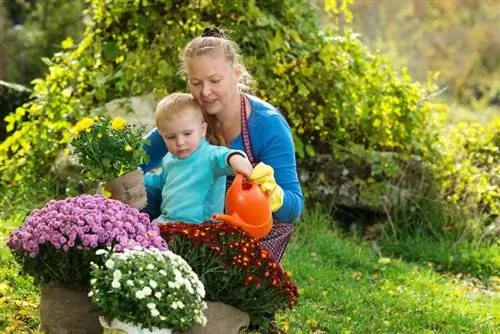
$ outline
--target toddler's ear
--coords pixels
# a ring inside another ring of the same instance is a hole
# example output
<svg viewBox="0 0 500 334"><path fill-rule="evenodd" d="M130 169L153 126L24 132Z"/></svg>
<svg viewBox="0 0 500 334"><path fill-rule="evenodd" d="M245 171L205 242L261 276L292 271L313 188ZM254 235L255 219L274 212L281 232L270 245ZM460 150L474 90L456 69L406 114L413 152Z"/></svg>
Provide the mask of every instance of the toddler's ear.
<svg viewBox="0 0 500 334"><path fill-rule="evenodd" d="M201 133L203 137L205 137L207 132L207 123L205 122L203 122L202 125Z"/></svg>

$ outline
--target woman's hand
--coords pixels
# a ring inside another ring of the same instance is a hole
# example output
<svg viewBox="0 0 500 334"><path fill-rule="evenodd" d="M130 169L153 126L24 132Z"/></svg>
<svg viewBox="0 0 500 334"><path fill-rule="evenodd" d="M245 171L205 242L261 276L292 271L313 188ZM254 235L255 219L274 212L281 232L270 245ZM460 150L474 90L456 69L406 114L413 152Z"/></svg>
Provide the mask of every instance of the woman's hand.
<svg viewBox="0 0 500 334"><path fill-rule="evenodd" d="M241 174L248 178L252 173L253 169L253 167L249 160L245 157L240 154L235 154L231 155L228 162L232 169L235 175L236 174Z"/></svg>
<svg viewBox="0 0 500 334"><path fill-rule="evenodd" d="M264 192L269 196L270 203L272 212L275 212L280 209L283 205L284 198L284 194L283 190L276 182L274 176L274 171L272 167L262 162L260 162L255 168L250 176L248 177L249 181L256 183L260 188Z"/></svg>

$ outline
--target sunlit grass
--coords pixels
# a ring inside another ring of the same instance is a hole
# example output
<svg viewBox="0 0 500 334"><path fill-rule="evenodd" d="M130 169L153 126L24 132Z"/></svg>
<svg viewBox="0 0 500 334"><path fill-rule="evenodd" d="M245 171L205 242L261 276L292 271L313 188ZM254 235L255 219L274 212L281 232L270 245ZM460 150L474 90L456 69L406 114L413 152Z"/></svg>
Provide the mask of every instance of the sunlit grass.
<svg viewBox="0 0 500 334"><path fill-rule="evenodd" d="M323 232L310 236L308 241L290 245L284 263L299 286L301 295L299 305L290 312L280 314L278 318L282 328L287 328L290 333L303 333L318 330L328 333L385 333L390 332L413 333L433 332L440 333L494 333L500 324L500 299L498 293L481 286L471 286L453 277L442 276L423 264L407 263L397 259L378 258L368 246L341 238L338 234Z"/></svg>

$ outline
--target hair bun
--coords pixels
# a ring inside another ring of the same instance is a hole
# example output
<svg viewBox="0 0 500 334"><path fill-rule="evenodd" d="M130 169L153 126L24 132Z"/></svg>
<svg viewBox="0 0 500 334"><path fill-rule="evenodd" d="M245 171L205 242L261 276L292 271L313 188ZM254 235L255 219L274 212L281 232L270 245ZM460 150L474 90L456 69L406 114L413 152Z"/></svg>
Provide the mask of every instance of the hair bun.
<svg viewBox="0 0 500 334"><path fill-rule="evenodd" d="M202 37L213 37L227 39L227 37L225 33L220 29L216 27L209 27L205 28L201 36Z"/></svg>

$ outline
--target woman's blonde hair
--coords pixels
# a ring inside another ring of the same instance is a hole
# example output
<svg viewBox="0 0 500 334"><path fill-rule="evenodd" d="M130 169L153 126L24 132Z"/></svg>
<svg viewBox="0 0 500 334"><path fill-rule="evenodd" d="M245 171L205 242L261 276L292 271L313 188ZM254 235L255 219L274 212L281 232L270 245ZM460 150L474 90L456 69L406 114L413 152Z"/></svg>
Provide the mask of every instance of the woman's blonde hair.
<svg viewBox="0 0 500 334"><path fill-rule="evenodd" d="M207 123L207 131L206 138L211 144L218 145L224 145L225 143L224 139L216 130L216 121L215 116L207 114L202 107L191 94L181 93L172 93L159 102L155 111L155 120L157 128L161 128L161 123L173 121L186 114L186 112L190 110L195 117L199 117L200 121Z"/></svg>
<svg viewBox="0 0 500 334"><path fill-rule="evenodd" d="M252 91L253 79L244 66L239 60L238 46L232 41L231 41L223 31L217 28L205 28L202 36L194 38L184 48L180 56L181 66L181 72L187 74L187 64L189 59L210 53L216 53L225 56L226 61L231 64L239 67L241 74L238 84L238 89L241 91Z"/></svg>

